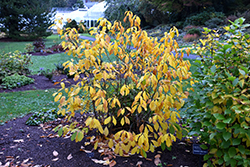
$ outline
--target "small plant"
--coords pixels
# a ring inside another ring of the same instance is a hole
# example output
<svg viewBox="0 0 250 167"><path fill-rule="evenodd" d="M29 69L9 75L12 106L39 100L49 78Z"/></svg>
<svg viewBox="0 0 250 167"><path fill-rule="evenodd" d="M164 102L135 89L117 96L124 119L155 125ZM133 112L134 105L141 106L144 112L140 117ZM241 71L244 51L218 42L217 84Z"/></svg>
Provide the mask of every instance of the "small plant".
<svg viewBox="0 0 250 167"><path fill-rule="evenodd" d="M13 52L5 53L0 54L0 83L1 83L3 78L9 76L13 75L13 74L17 73L21 75L25 75L30 74L29 68L30 64L32 64L31 60L31 56L27 54L23 55L21 52L17 51Z"/></svg>
<svg viewBox="0 0 250 167"><path fill-rule="evenodd" d="M30 116L26 122L26 125L29 125L36 126L43 123L50 121L53 121L57 119L58 118L62 117L61 113L59 116L57 113L57 109L47 109L45 108L37 112L35 112L31 117Z"/></svg>
<svg viewBox="0 0 250 167"><path fill-rule="evenodd" d="M25 47L26 52L30 53L31 52L33 51L33 45L29 43L30 44L26 44Z"/></svg>
<svg viewBox="0 0 250 167"><path fill-rule="evenodd" d="M60 44L56 44L54 45L50 48L49 49L55 52L63 51L64 50L62 46Z"/></svg>
<svg viewBox="0 0 250 167"><path fill-rule="evenodd" d="M50 80L52 79L54 72L54 70L50 71L50 69L44 70L44 68L40 68L40 69L39 73L44 76Z"/></svg>
<svg viewBox="0 0 250 167"><path fill-rule="evenodd" d="M187 42L192 42L198 39L200 37L196 34L186 34L183 38L184 41Z"/></svg>
<svg viewBox="0 0 250 167"><path fill-rule="evenodd" d="M45 44L43 40L41 39L38 40L33 42L34 50L36 52L40 52L45 49Z"/></svg>
<svg viewBox="0 0 250 167"><path fill-rule="evenodd" d="M18 87L19 87L33 83L34 83L34 79L27 77L23 75L20 75L16 73L16 74L3 78L2 83L0 87L6 89L12 89Z"/></svg>
<svg viewBox="0 0 250 167"><path fill-rule="evenodd" d="M199 36L201 36L201 33L199 29L195 28L192 28L188 30L187 33L188 34L194 34L192 35L197 34Z"/></svg>

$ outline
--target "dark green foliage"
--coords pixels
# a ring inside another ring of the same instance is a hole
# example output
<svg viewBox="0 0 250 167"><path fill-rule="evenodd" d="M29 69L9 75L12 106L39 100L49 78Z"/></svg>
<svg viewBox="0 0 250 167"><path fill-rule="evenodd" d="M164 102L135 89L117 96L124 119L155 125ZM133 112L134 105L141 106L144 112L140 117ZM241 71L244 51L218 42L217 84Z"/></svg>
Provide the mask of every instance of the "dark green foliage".
<svg viewBox="0 0 250 167"><path fill-rule="evenodd" d="M38 40L33 42L34 50L36 52L41 52L41 50L45 49L45 42L41 39Z"/></svg>
<svg viewBox="0 0 250 167"><path fill-rule="evenodd" d="M27 77L24 75L20 75L16 73L10 76L8 76L2 79L2 83L0 87L4 89L12 89L18 87L19 87L30 84L34 82L34 79Z"/></svg>
<svg viewBox="0 0 250 167"><path fill-rule="evenodd" d="M225 21L219 18L213 18L205 22L205 25L209 28L215 28L219 26L223 25L224 22Z"/></svg>
<svg viewBox="0 0 250 167"><path fill-rule="evenodd" d="M47 109L45 108L37 112L35 112L31 117L30 116L26 122L26 125L29 125L36 126L43 123L50 121L53 121L57 119L58 118L62 117L61 113L59 116L57 113L57 109Z"/></svg>
<svg viewBox="0 0 250 167"><path fill-rule="evenodd" d="M76 21L74 20L70 21L72 22L67 22L65 26L65 28L76 28L74 29L78 30L78 26Z"/></svg>
<svg viewBox="0 0 250 167"><path fill-rule="evenodd" d="M197 26L202 25L206 25L206 21L209 25L210 22L214 24L219 24L220 26L221 22L222 24L225 18L225 15L221 12L204 11L202 12L187 18L184 24L185 25L195 25ZM214 19L212 21L208 22L210 19ZM221 21L218 21L219 20Z"/></svg>
<svg viewBox="0 0 250 167"><path fill-rule="evenodd" d="M29 69L29 65L32 63L31 60L31 56L27 54L25 55L18 51L13 52L15 53L4 53L0 54L0 83L3 81L1 80L7 76L13 75L13 74L17 73L21 75L26 75L30 73Z"/></svg>
<svg viewBox="0 0 250 167"><path fill-rule="evenodd" d="M197 71L193 74L198 82L193 85L194 91L191 91L188 99L185 105L187 108L187 117L191 130L190 135L195 135L200 136L200 142L209 144L209 154L205 155L204 159L209 166L250 166L250 102L250 75L250 58L249 54L250 34L244 33L244 29L250 26L243 24L244 20L242 17L234 21L231 26L226 27L227 32L225 35L229 38L225 43L221 43L213 38L218 38L219 35L212 31L205 28L206 39L202 41L201 47L196 54L202 55L200 59L196 60L197 66Z"/></svg>
<svg viewBox="0 0 250 167"><path fill-rule="evenodd" d="M53 76L54 70L50 71L49 69L45 70L42 68L40 68L40 74L44 76L50 80L51 80Z"/></svg>
<svg viewBox="0 0 250 167"><path fill-rule="evenodd" d="M48 27L53 24L51 17L55 16L53 11L52 13L49 4L50 6L50 0L21 0L23 1L17 0L2 0L0 4L0 24L3 24L0 29L0 31L5 32L8 38L19 40L31 40L36 39L40 37L47 37L53 33L47 31Z"/></svg>
<svg viewBox="0 0 250 167"><path fill-rule="evenodd" d="M189 29L187 33L188 34L198 34L196 35L201 36L201 34L200 30L196 28L191 28L193 29Z"/></svg>

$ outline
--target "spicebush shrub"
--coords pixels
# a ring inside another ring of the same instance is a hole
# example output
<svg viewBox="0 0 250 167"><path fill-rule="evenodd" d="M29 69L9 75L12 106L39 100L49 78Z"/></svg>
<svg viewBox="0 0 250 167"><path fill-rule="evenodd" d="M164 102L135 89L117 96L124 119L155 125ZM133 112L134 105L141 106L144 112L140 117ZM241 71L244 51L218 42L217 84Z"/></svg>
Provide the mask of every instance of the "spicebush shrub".
<svg viewBox="0 0 250 167"><path fill-rule="evenodd" d="M200 138L200 142L207 144L209 144L209 153L204 156L204 160L208 162L203 166L230 166L250 166L250 92L250 55L249 49L250 39L250 35L243 31L245 28L250 26L243 24L244 20L243 18L239 18L229 26L225 27L226 33L225 35L229 38L225 44L213 39L219 36L216 32L205 28L206 39L201 41L201 47L198 48L197 54L201 55L201 59L196 61L198 64L199 70L194 74L198 82L193 85L194 92L190 92L188 102L184 105L188 108L187 113L187 117L190 121L191 135L197 134ZM202 148L207 148L204 144Z"/></svg>
<svg viewBox="0 0 250 167"><path fill-rule="evenodd" d="M19 87L30 84L34 82L34 79L27 77L24 75L20 75L16 73L10 76L8 76L2 79L2 83L0 87L4 89L12 89L18 87Z"/></svg>
<svg viewBox="0 0 250 167"><path fill-rule="evenodd" d="M122 156L125 155L139 153L145 157L147 151L154 152L155 148L161 146L170 148L173 142L177 138L181 139L186 130L181 128L178 122L179 110L184 103L183 99L188 97L184 92L184 87L190 83L191 72L189 72L191 62L183 60L183 54L177 51L178 46L177 42L173 39L178 30L174 27L160 39L161 43L155 38L149 37L147 33L140 28L140 18L129 11L125 13L124 21L128 20L131 28L125 29L119 21L115 21L113 25L105 19L101 19L99 26L90 33L95 34L96 40L92 42L84 40L80 40L78 35L74 29L69 31L64 34L69 40L61 44L68 49L68 55L72 54L80 60L76 61L68 61L64 63L65 68L69 68L69 73L74 76L75 82L80 78L80 74L86 75L80 82L70 89L66 88L64 83L60 83L62 87L58 92L54 94L56 103L59 100L59 113L68 117L74 116L76 111L89 114L84 124L80 128L76 127L77 121L68 126L59 126L55 129L60 136L72 132L71 139L77 142L82 140L86 133L90 130L94 130L95 134L90 140L95 149L107 146L105 150L113 152ZM64 91L68 96L63 96ZM98 30L101 25L102 31ZM109 34L105 33L108 28ZM112 37L115 41L110 41ZM176 54L172 54L174 50Z"/></svg>
<svg viewBox="0 0 250 167"><path fill-rule="evenodd" d="M7 76L13 75L13 74L17 73L21 75L26 75L30 73L29 69L29 65L32 64L31 60L31 56L28 54L23 55L21 52L17 51L16 51L12 53L11 52L7 53L4 53L0 54L0 83L1 83L3 78Z"/></svg>

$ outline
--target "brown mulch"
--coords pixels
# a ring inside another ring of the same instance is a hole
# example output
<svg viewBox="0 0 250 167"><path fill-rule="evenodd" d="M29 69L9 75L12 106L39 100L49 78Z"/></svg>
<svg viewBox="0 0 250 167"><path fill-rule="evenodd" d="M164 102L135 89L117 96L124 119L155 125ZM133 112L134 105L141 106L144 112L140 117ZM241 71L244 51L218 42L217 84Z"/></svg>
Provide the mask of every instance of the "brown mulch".
<svg viewBox="0 0 250 167"><path fill-rule="evenodd" d="M57 137L51 128L53 127L45 129L39 126L29 126L25 124L26 120L32 115L30 114L23 117L11 120L0 126L0 167L7 163L22 167L30 166L34 166L38 167L42 166L61 167L93 167L104 166L94 162L93 159L103 160L104 156L102 157L98 151L92 150L93 146L84 146L85 138L83 141L77 143L69 138ZM147 157L149 159L141 158L138 154L130 157L124 157L116 156L115 160L116 162L116 166L126 167L135 166L147 167L156 166L154 162L155 158L155 155L160 154L161 165L169 167L197 167L201 165L201 156L192 154L192 143L182 141L174 142L171 151L167 150L163 151L159 148L154 154L150 152ZM60 88L60 84L54 86L54 82L59 82L63 79L66 78L70 83L65 82L66 86L77 83L71 78L67 78L66 75L59 74L53 76L52 80L48 80L45 76L37 75L29 76L35 79L35 83L11 90L6 90L0 89L0 92L9 92L31 90L41 89ZM93 152L88 153L81 150L81 146L85 147L86 150L90 150ZM52 151L56 151L59 155L54 156Z"/></svg>

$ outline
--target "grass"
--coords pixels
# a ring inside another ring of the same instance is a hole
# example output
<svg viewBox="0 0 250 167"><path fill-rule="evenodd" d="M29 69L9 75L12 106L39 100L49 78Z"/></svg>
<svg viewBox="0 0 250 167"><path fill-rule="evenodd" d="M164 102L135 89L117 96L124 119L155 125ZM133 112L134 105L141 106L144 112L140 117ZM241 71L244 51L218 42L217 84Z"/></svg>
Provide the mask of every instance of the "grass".
<svg viewBox="0 0 250 167"><path fill-rule="evenodd" d="M31 44L34 42L30 41L25 41L21 42L0 42L0 53L5 52L12 52L16 50L23 52L23 53L26 52L25 48L27 44ZM58 35L52 35L48 37L45 40L45 44L46 48L50 47L55 44L59 44L62 41Z"/></svg>
<svg viewBox="0 0 250 167"><path fill-rule="evenodd" d="M71 57L64 53L60 53L58 54L54 54L46 56L32 56L31 59L33 63L30 67L29 69L30 69L32 74L37 74L40 69L41 68L48 69L52 70L56 68L57 67L53 64L63 63L69 60L70 58Z"/></svg>
<svg viewBox="0 0 250 167"><path fill-rule="evenodd" d="M54 102L54 97L51 95L57 90L55 89L50 89L46 90L34 90L17 92L1 93L0 94L0 124L11 119L18 117L23 116L29 113L41 110L43 108L52 108L57 107L58 104Z"/></svg>

